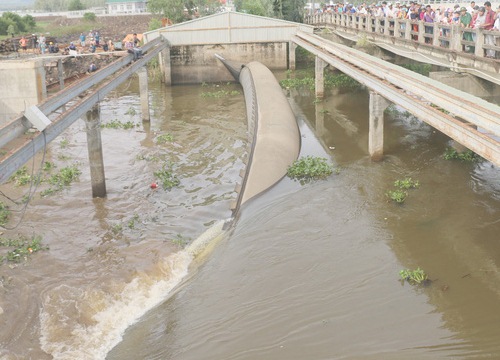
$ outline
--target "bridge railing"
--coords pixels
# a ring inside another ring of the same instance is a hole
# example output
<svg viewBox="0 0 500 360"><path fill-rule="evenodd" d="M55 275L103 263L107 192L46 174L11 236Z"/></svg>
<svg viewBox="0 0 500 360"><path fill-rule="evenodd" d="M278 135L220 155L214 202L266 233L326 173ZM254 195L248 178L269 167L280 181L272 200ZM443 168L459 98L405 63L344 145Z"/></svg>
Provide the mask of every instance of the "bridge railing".
<svg viewBox="0 0 500 360"><path fill-rule="evenodd" d="M305 16L305 23L317 26L334 26L342 29L350 29L379 37L395 38L426 45L438 47L451 51L474 55L478 57L492 57L500 60L500 31L496 31L480 29L462 28L459 24L431 23L406 19L391 18L357 14L328 13Z"/></svg>

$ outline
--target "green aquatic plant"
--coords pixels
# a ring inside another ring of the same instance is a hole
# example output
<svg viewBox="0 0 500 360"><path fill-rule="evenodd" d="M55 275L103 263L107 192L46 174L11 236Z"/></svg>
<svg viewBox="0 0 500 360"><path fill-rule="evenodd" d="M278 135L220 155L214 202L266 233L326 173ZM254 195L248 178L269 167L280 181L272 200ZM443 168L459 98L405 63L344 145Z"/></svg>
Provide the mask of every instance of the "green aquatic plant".
<svg viewBox="0 0 500 360"><path fill-rule="evenodd" d="M183 247L189 242L190 238L187 238L181 235L182 234L177 234L171 241L173 244L179 247Z"/></svg>
<svg viewBox="0 0 500 360"><path fill-rule="evenodd" d="M295 161L292 165L288 167L287 172L287 176L295 180L299 180L303 184L312 180L323 179L327 177L333 173L334 169L333 165L329 164L325 158L317 157L307 156L299 159Z"/></svg>
<svg viewBox="0 0 500 360"><path fill-rule="evenodd" d="M240 95L240 92L237 90L227 90L221 89L221 90L210 92L205 92L201 93L201 96L205 98L220 98L224 97Z"/></svg>
<svg viewBox="0 0 500 360"><path fill-rule="evenodd" d="M418 180L412 180L412 178L406 178L401 180L397 180L394 182L394 186L399 188L402 189L408 189L417 188L421 185L420 184Z"/></svg>
<svg viewBox="0 0 500 360"><path fill-rule="evenodd" d="M172 134L168 133L160 135L156 138L156 143L159 144L163 144L168 142L172 142L174 141L174 137Z"/></svg>
<svg viewBox="0 0 500 360"><path fill-rule="evenodd" d="M421 284L427 281L428 281L428 277L426 273L421 269L418 266L418 268L414 270L406 269L400 270L399 274L402 281L402 282L406 281L410 284L414 285L417 284Z"/></svg>
<svg viewBox="0 0 500 360"><path fill-rule="evenodd" d="M62 139L59 144L61 149L65 149L69 144L69 141L66 139Z"/></svg>
<svg viewBox="0 0 500 360"><path fill-rule="evenodd" d="M129 229L134 229L135 227L136 222L139 222L140 219L138 214L134 214L134 216L129 220L127 225Z"/></svg>
<svg viewBox="0 0 500 360"><path fill-rule="evenodd" d="M14 181L14 182L16 186L21 186L29 184L32 180L32 177L28 172L27 168L24 166L20 168L11 176L10 181Z"/></svg>
<svg viewBox="0 0 500 360"><path fill-rule="evenodd" d="M47 189L41 192L42 197L48 196L60 191L64 188L68 186L73 182L77 180L81 172L76 165L66 167L62 168L58 173L52 175L47 181L51 186Z"/></svg>
<svg viewBox="0 0 500 360"><path fill-rule="evenodd" d="M391 190L387 191L386 195L393 201L397 203L401 204L405 201L408 194L407 192L400 189L395 189L397 190Z"/></svg>
<svg viewBox="0 0 500 360"><path fill-rule="evenodd" d="M477 162L481 160L483 158L471 150L468 149L463 152L459 152L455 149L451 147L448 147L445 151L443 155L444 159L447 160L459 160L465 162Z"/></svg>
<svg viewBox="0 0 500 360"><path fill-rule="evenodd" d="M116 129L130 129L139 126L139 124L137 124L131 121L123 122L122 122L117 119L114 119L110 121L111 122L101 124L101 128Z"/></svg>
<svg viewBox="0 0 500 360"><path fill-rule="evenodd" d="M20 262L23 260L27 260L28 256L39 251L48 249L48 247L42 244L42 237L38 235L34 235L30 238L25 236L21 236L16 239L0 238L0 247L13 248L12 250L7 251L6 255L0 257L0 264L5 261L12 262Z"/></svg>
<svg viewBox="0 0 500 360"><path fill-rule="evenodd" d="M180 181L173 171L173 167L170 163L165 163L162 168L162 169L155 172L154 171L154 175L158 178L162 185L164 190L169 190L179 185Z"/></svg>
<svg viewBox="0 0 500 360"><path fill-rule="evenodd" d="M136 110L132 107L130 107L127 111L126 113L125 111L125 115L129 115L133 116L137 114Z"/></svg>

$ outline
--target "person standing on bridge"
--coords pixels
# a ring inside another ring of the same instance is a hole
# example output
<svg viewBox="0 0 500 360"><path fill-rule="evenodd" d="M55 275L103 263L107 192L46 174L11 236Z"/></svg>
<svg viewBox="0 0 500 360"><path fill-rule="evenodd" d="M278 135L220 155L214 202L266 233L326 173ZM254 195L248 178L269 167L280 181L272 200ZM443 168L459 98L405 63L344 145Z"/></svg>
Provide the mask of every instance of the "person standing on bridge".
<svg viewBox="0 0 500 360"><path fill-rule="evenodd" d="M484 3L485 11L485 16L486 14L485 23L481 27L485 30L492 30L495 20L496 13L492 9L490 0ZM485 32L485 44L491 46L495 45L495 37L492 35L490 35ZM486 58L495 58L495 50L491 49L486 49Z"/></svg>
<svg viewBox="0 0 500 360"><path fill-rule="evenodd" d="M435 14L430 5L426 5L426 10L423 17L423 21L426 23L434 23ZM433 34L433 32L434 26L425 26L424 24L425 32L425 33L429 34ZM425 40L426 43L431 44L432 42L432 38L426 37Z"/></svg>
<svg viewBox="0 0 500 360"><path fill-rule="evenodd" d="M86 44L85 43L86 38L83 32L80 35L79 40L80 38L80 44L82 48L84 48Z"/></svg>
<svg viewBox="0 0 500 360"><path fill-rule="evenodd" d="M460 21L460 25L462 29L466 29L471 28L472 19L472 15L469 13L465 7L461 7ZM463 34L463 40L469 41L473 41L472 33L470 32L464 31ZM474 47L465 45L465 52L469 53L473 53L474 51Z"/></svg>

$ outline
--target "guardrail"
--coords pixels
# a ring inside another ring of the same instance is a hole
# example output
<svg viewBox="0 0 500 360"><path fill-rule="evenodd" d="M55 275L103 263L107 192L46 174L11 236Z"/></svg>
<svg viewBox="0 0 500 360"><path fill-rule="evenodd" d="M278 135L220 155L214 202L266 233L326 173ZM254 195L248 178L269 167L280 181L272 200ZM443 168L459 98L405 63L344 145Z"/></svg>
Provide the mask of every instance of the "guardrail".
<svg viewBox="0 0 500 360"><path fill-rule="evenodd" d="M480 29L462 28L459 24L431 23L406 19L391 18L357 14L321 13L305 17L305 24L325 26L331 25L343 28L352 29L369 34L385 37L400 39L419 44L436 47L453 52L473 55L477 57L486 57L500 59L500 31L496 31Z"/></svg>

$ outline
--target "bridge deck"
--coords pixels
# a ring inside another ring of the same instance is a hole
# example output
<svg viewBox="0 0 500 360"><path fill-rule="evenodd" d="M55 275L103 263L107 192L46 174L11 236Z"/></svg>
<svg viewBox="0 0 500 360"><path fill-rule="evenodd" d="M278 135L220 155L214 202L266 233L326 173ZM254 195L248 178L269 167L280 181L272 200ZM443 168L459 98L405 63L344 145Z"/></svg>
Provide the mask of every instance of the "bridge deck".
<svg viewBox="0 0 500 360"><path fill-rule="evenodd" d="M392 102L401 106L419 118L485 158L500 166L500 107L421 75L340 44L333 43L318 36L299 32L293 41L319 57L334 67L345 73Z"/></svg>
<svg viewBox="0 0 500 360"><path fill-rule="evenodd" d="M133 55L128 55L118 60L81 81L75 83L46 100L38 106L42 113L47 116L73 99L77 99L70 109L61 114L44 130L44 134L38 132L33 138L27 139L22 135L32 126L23 115L0 128L0 146L9 149L8 153L0 159L0 184L6 182L12 174L35 154L93 107L98 102L135 72L142 67L168 45L160 38L145 45L143 49L147 54L142 58L132 63ZM89 94L84 93L110 76L114 76L110 80L96 88ZM84 96L81 100L80 95Z"/></svg>

